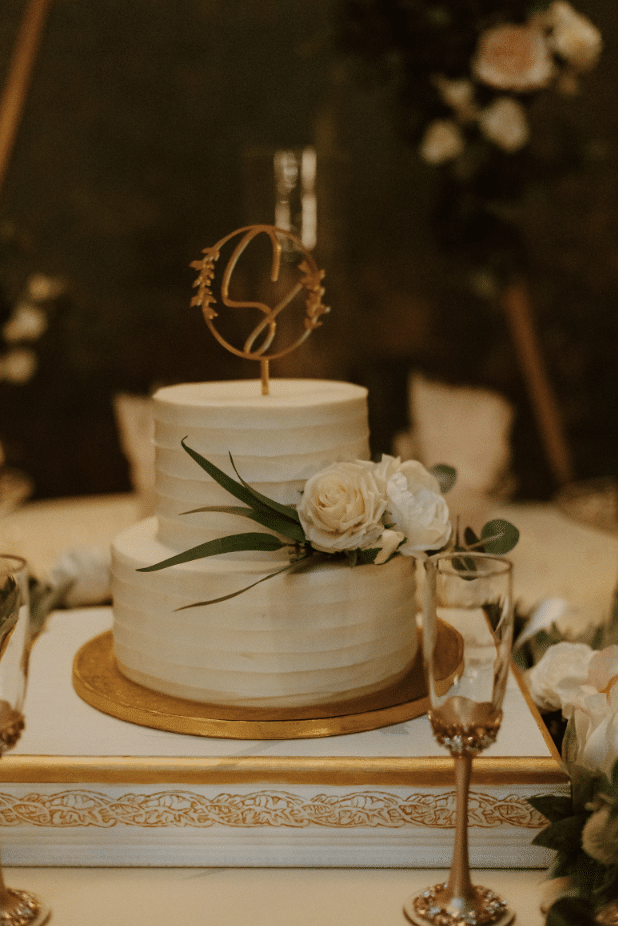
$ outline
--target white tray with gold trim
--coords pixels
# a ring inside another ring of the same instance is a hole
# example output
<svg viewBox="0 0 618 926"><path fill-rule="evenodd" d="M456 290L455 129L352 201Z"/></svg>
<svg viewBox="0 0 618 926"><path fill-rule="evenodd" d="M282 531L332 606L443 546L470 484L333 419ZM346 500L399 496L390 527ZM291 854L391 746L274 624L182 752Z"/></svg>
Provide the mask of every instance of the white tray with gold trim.
<svg viewBox="0 0 618 926"><path fill-rule="evenodd" d="M318 739L231 740L166 732L129 723L96 710L78 697L71 684L71 666L77 649L112 625L109 608L54 613L34 648L26 708L26 730L15 750L0 760L0 844L5 864L24 865L324 866L441 867L450 863L454 816L454 791L451 759L434 742L426 716L374 730ZM529 844L544 822L526 802L527 795L565 790L567 782L537 719L513 677L506 693L504 723L496 744L475 762L470 804L471 864L483 867L545 867L547 852Z"/></svg>

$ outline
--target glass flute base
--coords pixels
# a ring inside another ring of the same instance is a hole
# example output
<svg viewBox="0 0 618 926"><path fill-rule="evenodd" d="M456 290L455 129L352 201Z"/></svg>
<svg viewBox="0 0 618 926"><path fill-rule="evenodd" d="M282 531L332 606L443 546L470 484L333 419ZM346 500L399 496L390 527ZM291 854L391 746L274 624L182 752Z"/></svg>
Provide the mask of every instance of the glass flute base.
<svg viewBox="0 0 618 926"><path fill-rule="evenodd" d="M472 889L474 896L472 901L458 902L458 898L450 898L447 892L447 884L443 883L423 890L410 897L404 906L404 914L415 926L507 926L515 920L515 914L501 898L489 889L476 885Z"/></svg>
<svg viewBox="0 0 618 926"><path fill-rule="evenodd" d="M51 912L49 907L40 901L34 895L27 891L7 888L6 893L6 898L4 903L0 905L0 926L42 926L48 921Z"/></svg>

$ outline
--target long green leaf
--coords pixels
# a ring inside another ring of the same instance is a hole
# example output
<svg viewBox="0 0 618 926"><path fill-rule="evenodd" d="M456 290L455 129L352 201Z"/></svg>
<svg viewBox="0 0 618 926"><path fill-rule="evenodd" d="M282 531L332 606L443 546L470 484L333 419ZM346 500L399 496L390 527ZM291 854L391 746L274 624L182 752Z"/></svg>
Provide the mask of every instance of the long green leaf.
<svg viewBox="0 0 618 926"><path fill-rule="evenodd" d="M295 510L290 506L280 504L258 493L247 484L242 481L238 483L213 464L187 445L184 438L181 442L183 448L198 464L206 472L220 485L232 495L252 508L264 508L275 511L294 522L299 524L299 519ZM233 460L230 454L231 463L237 473Z"/></svg>
<svg viewBox="0 0 618 926"><path fill-rule="evenodd" d="M206 506L187 511L182 514L191 514L205 512L217 512L238 515L248 518L272 530L289 538L294 542L305 543L306 538L301 526L270 511L266 512L260 510L235 506Z"/></svg>
<svg viewBox="0 0 618 926"><path fill-rule="evenodd" d="M300 523L299 517L296 511L292 506L280 503L263 495L246 483L238 471L230 453L230 461L241 483L253 496L257 501L287 518L294 520L295 522Z"/></svg>
<svg viewBox="0 0 618 926"><path fill-rule="evenodd" d="M181 553L164 560L156 564L138 569L139 572L154 572L175 565L183 564L207 557L224 553L244 551L275 551L290 545L266 533L248 533L228 536L201 544Z"/></svg>
<svg viewBox="0 0 618 926"><path fill-rule="evenodd" d="M298 568L300 560L288 564L280 569L266 575L250 585L229 594L213 599L193 603L181 607L175 610L180 611L193 608L222 602L236 597L251 589L265 581L283 573Z"/></svg>

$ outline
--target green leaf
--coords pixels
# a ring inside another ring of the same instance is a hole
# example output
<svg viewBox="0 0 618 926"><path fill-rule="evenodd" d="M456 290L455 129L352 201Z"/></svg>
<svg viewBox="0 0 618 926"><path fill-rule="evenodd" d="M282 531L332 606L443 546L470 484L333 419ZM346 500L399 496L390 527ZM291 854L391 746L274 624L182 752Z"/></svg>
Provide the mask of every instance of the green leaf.
<svg viewBox="0 0 618 926"><path fill-rule="evenodd" d="M358 549L358 555L357 562L361 564L373 564L377 556L381 551L381 548L376 548Z"/></svg>
<svg viewBox="0 0 618 926"><path fill-rule="evenodd" d="M469 548L479 544L480 540L475 533L472 528L466 527L464 531L464 541L465 545ZM482 553L482 546L481 551Z"/></svg>
<svg viewBox="0 0 618 926"><path fill-rule="evenodd" d="M298 513L290 506L282 505L261 495L241 480L241 484L237 482L207 460L200 454L188 446L184 439L180 442L183 448L198 464L206 472L223 488L236 498L252 508L264 508L275 511L294 522L299 523ZM235 470L233 458L229 455Z"/></svg>
<svg viewBox="0 0 618 926"><path fill-rule="evenodd" d="M527 799L528 803L545 817L552 823L573 816L573 806L571 798L565 796L553 795L537 795Z"/></svg>
<svg viewBox="0 0 618 926"><path fill-rule="evenodd" d="M555 822L535 836L532 844L543 846L569 855L581 845L581 832L588 818L589 814L579 814Z"/></svg>
<svg viewBox="0 0 618 926"><path fill-rule="evenodd" d="M150 566L139 568L137 572L154 572L175 565L183 564L207 557L224 553L244 551L275 551L289 545L275 537L264 533L244 533L216 539L202 544Z"/></svg>
<svg viewBox="0 0 618 926"><path fill-rule="evenodd" d="M481 539L485 541L484 546L485 552L496 555L504 555L512 550L516 545L519 539L519 532L516 527L506 520L500 519L495 519L485 524L481 532Z"/></svg>
<svg viewBox="0 0 618 926"><path fill-rule="evenodd" d="M445 464L437 464L429 470L435 477L438 481L442 494L445 494L452 489L456 482L457 476L457 471L452 467Z"/></svg>
<svg viewBox="0 0 618 926"><path fill-rule="evenodd" d="M287 537L297 543L306 544L306 538L301 526L285 518L280 517L274 512L234 506L207 506L186 511L181 514L191 514L203 512L218 512L239 515L250 519L274 531Z"/></svg>
<svg viewBox="0 0 618 926"><path fill-rule="evenodd" d="M214 599L206 600L189 604L175 610L180 611L202 606L218 603L232 599L255 587L263 582L283 573L299 568L302 563L302 559L308 559L312 557L310 553L300 560L296 560L277 570L261 578L255 582L236 591L231 593Z"/></svg>
<svg viewBox="0 0 618 926"><path fill-rule="evenodd" d="M546 926L594 926L594 918L589 902L576 897L561 897L552 906L548 912L546 920Z"/></svg>
<svg viewBox="0 0 618 926"><path fill-rule="evenodd" d="M279 503L274 500L267 497L260 493L248 484L245 481L239 474L231 454L230 455L230 461L242 485L252 496L257 502L300 524L300 520L296 509L290 505Z"/></svg>

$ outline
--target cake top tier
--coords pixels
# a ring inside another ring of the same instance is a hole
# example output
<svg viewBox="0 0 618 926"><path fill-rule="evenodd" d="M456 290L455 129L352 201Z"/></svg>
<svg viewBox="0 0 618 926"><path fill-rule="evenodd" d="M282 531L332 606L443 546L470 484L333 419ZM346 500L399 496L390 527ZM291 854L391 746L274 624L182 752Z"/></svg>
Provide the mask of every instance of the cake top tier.
<svg viewBox="0 0 618 926"><path fill-rule="evenodd" d="M181 384L160 389L155 393L156 416L159 421L178 422L180 414L185 424L202 425L206 409L210 425L214 425L217 418L221 418L221 424L236 427L259 427L271 424L281 427L296 423L306 414L310 419L306 424L320 424L339 420L342 414L346 417L366 413L367 390L363 387L344 382L312 379L273 379L270 383L270 393L262 396L259 380L238 380Z"/></svg>

